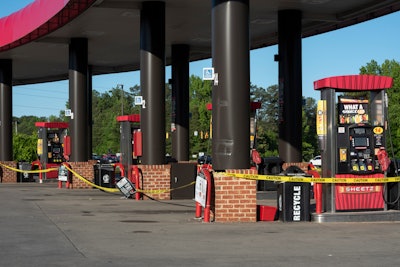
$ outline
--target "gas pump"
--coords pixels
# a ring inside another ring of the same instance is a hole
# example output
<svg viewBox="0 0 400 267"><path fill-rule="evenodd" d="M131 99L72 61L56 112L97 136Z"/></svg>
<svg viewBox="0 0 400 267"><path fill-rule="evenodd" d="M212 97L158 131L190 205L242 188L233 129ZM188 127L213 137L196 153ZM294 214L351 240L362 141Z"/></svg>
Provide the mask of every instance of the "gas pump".
<svg viewBox="0 0 400 267"><path fill-rule="evenodd" d="M62 122L36 122L35 125L38 129L38 135L37 152L39 159L41 165L43 169L59 168L62 163L66 161L69 156L66 154L69 149L69 138L67 135L68 123ZM43 173L45 179L58 179L58 170Z"/></svg>
<svg viewBox="0 0 400 267"><path fill-rule="evenodd" d="M386 150L385 136L387 124L385 116L387 112L387 107L385 90L392 86L392 77L368 75L348 75L327 78L314 82L314 90L321 90L321 97L317 119L317 127L322 155L322 177L349 178L384 178L388 160ZM371 183L358 183L354 184L342 183L324 184L322 201L324 211L346 211L379 210L386 209L383 197L383 184ZM353 92L361 92L365 92L364 97L348 96L340 95L336 98L336 93Z"/></svg>
<svg viewBox="0 0 400 267"><path fill-rule="evenodd" d="M142 154L142 133L140 129L140 114L133 114L129 115L117 116L117 121L120 122L120 153L121 151L120 162L124 168L129 180L133 182L132 171L131 172L132 165L136 165L140 163L140 161Z"/></svg>

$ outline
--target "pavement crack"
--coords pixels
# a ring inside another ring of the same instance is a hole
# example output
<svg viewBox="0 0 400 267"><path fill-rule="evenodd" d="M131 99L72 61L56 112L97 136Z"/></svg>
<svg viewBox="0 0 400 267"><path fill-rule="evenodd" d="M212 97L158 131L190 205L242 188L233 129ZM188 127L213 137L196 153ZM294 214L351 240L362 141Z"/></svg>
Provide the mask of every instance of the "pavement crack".
<svg viewBox="0 0 400 267"><path fill-rule="evenodd" d="M42 209L42 207L35 202L36 206L39 208L42 213L62 234L65 238L71 245L75 250L85 258L87 258L85 254L81 251L69 237L58 225L55 221L53 221L51 217L49 217L47 213Z"/></svg>

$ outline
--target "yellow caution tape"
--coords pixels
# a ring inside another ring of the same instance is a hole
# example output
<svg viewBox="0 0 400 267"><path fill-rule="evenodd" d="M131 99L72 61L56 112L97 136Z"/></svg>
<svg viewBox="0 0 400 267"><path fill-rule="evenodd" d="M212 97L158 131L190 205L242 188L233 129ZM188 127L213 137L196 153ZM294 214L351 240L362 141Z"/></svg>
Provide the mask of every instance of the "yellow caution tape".
<svg viewBox="0 0 400 267"><path fill-rule="evenodd" d="M317 183L381 183L396 182L400 182L400 176L395 177L391 177L373 178L374 177L350 178L316 178L300 176L286 176L270 175L248 174L228 173L224 173L228 176L239 178L255 180L263 180L279 182L294 182Z"/></svg>
<svg viewBox="0 0 400 267"><path fill-rule="evenodd" d="M116 188L108 188L99 186L91 182L74 171L70 168L68 166L64 165L66 168L68 170L78 178L88 184L94 187L102 190L108 192L112 192L112 193L116 192L120 192L120 190ZM145 193L159 194L168 192L174 190L183 188L191 185L195 183L194 181L189 184L176 188L172 189L158 190L146 190L136 189L136 192Z"/></svg>
<svg viewBox="0 0 400 267"><path fill-rule="evenodd" d="M40 171L40 169L36 170L23 170L16 168L11 167L3 164L1 162L0 165L1 166L14 171L24 173L46 173L52 171L58 171L58 168L41 169Z"/></svg>
<svg viewBox="0 0 400 267"><path fill-rule="evenodd" d="M108 188L99 186L93 183L80 175L69 167L70 166L64 165L67 170L69 171L79 179L88 184L103 191L112 193L119 192L119 189L113 188Z"/></svg>
<svg viewBox="0 0 400 267"><path fill-rule="evenodd" d="M95 184L83 177L72 169L66 165L64 165L66 169L72 173L75 176L82 181L91 186L107 192L115 193L116 192L120 192L120 190L116 188L109 188L100 186ZM136 192L145 193L159 194L181 189L192 185L196 183L194 181L190 183L177 188L169 189L150 190L146 190L136 189ZM11 170L18 172L27 173L46 173L52 171L58 171L58 168L53 168L37 170L23 170L11 167L0 163L0 166L4 167Z"/></svg>
<svg viewBox="0 0 400 267"><path fill-rule="evenodd" d="M162 193L171 192L171 191L181 189L192 185L195 184L195 181L192 182L183 186L171 189L167 189L153 190L146 190L136 189L137 192L146 193L158 194Z"/></svg>

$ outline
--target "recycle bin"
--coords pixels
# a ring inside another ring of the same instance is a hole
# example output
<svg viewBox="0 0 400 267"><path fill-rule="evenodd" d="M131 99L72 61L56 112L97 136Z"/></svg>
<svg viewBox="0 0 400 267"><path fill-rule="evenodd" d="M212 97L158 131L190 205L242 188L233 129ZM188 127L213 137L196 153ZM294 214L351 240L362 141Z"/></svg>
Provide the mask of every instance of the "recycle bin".
<svg viewBox="0 0 400 267"><path fill-rule="evenodd" d="M311 220L310 211L310 183L294 182L283 182L278 185L278 192L277 197L279 214L279 218L281 221L288 222L309 221Z"/></svg>
<svg viewBox="0 0 400 267"><path fill-rule="evenodd" d="M100 175L99 179L100 183L100 186L108 188L114 188L116 183L115 178L115 173L113 165L109 164L103 164L101 165L100 166Z"/></svg>
<svg viewBox="0 0 400 267"><path fill-rule="evenodd" d="M100 186L100 168L101 164L95 164L94 167L94 178L93 183L96 185Z"/></svg>
<svg viewBox="0 0 400 267"><path fill-rule="evenodd" d="M33 175L28 173L29 172L17 172L17 182L34 182ZM19 162L18 165L19 169L22 170L30 171L31 169L31 163L27 162Z"/></svg>
<svg viewBox="0 0 400 267"><path fill-rule="evenodd" d="M278 204L279 218L281 221L288 222L309 221L311 220L310 211L310 195L311 187L310 183L306 182L283 182L278 185L278 191L277 198ZM287 176L310 177L312 176L306 174L303 170L296 166L289 166L282 174Z"/></svg>
<svg viewBox="0 0 400 267"><path fill-rule="evenodd" d="M258 174L265 175L276 175L282 172L283 171L282 166L284 162L280 157L267 157L262 159L262 163L260 164ZM277 190L277 186L274 182L274 181L259 180L258 182L257 180L257 190L260 191L275 191Z"/></svg>

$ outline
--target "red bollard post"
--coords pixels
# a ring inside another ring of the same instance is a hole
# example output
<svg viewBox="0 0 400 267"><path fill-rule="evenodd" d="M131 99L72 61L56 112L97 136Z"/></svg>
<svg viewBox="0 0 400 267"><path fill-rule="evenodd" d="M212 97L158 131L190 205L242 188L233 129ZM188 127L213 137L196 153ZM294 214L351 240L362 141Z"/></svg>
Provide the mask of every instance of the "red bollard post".
<svg viewBox="0 0 400 267"><path fill-rule="evenodd" d="M318 183L314 184L314 195L316 202L316 212L317 214L321 214L322 212L322 185L321 183Z"/></svg>
<svg viewBox="0 0 400 267"><path fill-rule="evenodd" d="M64 165L67 171L67 174L66 189L71 189L73 188L72 181L72 174L70 170L71 169L72 169L71 165L69 163L66 162L62 163L63 167ZM59 188L62 188L62 180L61 183L61 187Z"/></svg>
<svg viewBox="0 0 400 267"><path fill-rule="evenodd" d="M207 181L207 188L206 201L206 205L204 209L204 222L210 222L211 205L211 201L212 187L211 175L208 169L204 168L203 170L205 177Z"/></svg>
<svg viewBox="0 0 400 267"><path fill-rule="evenodd" d="M322 184L320 183L314 183L313 189L314 191L314 196L316 204L316 212L317 214L321 214L322 212ZM320 178L320 176L319 172L314 169L315 170L310 170L309 169L308 174L312 175L313 178Z"/></svg>
<svg viewBox="0 0 400 267"><path fill-rule="evenodd" d="M140 200L140 192L137 190L140 190L140 177L139 168L136 166L134 166L133 169L134 172L133 176L136 190L135 196L135 200Z"/></svg>
<svg viewBox="0 0 400 267"><path fill-rule="evenodd" d="M202 207L200 203L196 202L196 207L195 218L200 218L202 213Z"/></svg>

